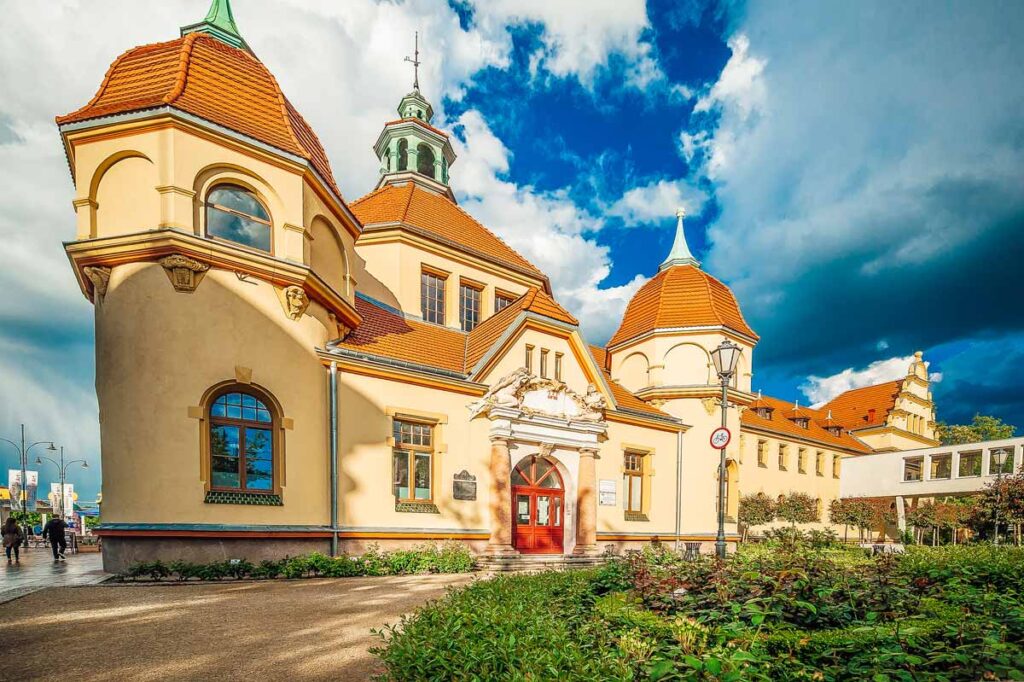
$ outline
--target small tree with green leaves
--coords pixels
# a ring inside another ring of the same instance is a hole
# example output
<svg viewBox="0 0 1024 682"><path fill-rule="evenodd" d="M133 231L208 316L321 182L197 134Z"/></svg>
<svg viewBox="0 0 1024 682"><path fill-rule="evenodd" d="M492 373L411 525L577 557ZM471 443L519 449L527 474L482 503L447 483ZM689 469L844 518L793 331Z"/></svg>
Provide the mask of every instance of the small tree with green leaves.
<svg viewBox="0 0 1024 682"><path fill-rule="evenodd" d="M936 426L936 437L945 445L955 445L1011 438L1015 436L1016 426L1004 423L1000 418L978 414L973 417L972 424L964 425L950 425L940 421Z"/></svg>
<svg viewBox="0 0 1024 682"><path fill-rule="evenodd" d="M863 511L864 507L863 503L856 499L852 498L842 498L831 501L829 509L829 522L835 525L844 525L844 542L848 542L848 531L850 526L858 527L862 527L863 520L864 516Z"/></svg>
<svg viewBox="0 0 1024 682"><path fill-rule="evenodd" d="M788 522L792 525L816 522L820 520L817 501L807 494L800 492L792 492L782 497L776 504L776 517Z"/></svg>
<svg viewBox="0 0 1024 682"><path fill-rule="evenodd" d="M740 500L738 514L740 523L743 524L743 538L745 542L748 529L757 526L769 523L775 519L776 515L775 503L768 497L762 493L743 496Z"/></svg>
<svg viewBox="0 0 1024 682"><path fill-rule="evenodd" d="M909 525L913 526L917 535L916 540L920 544L923 540L923 533L925 529L932 529L933 533L932 544L936 544L936 533L938 526L938 511L935 504L928 502L924 502L906 512L906 521Z"/></svg>

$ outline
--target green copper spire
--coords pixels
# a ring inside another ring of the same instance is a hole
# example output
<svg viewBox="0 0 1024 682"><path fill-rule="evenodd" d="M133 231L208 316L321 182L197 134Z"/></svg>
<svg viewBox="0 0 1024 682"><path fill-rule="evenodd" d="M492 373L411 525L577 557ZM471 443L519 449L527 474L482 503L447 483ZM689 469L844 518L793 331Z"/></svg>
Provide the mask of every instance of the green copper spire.
<svg viewBox="0 0 1024 682"><path fill-rule="evenodd" d="M685 215L685 211L682 207L676 210L677 220L676 232L674 242L669 255L659 268L660 271L676 265L691 265L699 268L700 263L694 258L688 247L685 236L683 224L683 219Z"/></svg>
<svg viewBox="0 0 1024 682"><path fill-rule="evenodd" d="M205 33L231 46L242 49L249 49L241 35L235 22L229 0L212 0L210 8L206 16L202 22L182 27L181 36L197 32Z"/></svg>

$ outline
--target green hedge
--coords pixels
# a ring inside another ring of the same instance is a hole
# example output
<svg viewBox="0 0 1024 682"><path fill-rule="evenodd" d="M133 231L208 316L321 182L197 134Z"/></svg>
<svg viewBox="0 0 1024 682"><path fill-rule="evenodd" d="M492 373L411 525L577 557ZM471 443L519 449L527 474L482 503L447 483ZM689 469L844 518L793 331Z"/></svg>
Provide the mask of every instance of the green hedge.
<svg viewBox="0 0 1024 682"><path fill-rule="evenodd" d="M867 557L863 552L777 545L745 550L723 562L710 557L688 562L669 552L652 550L587 571L503 577L461 588L379 633L383 644L373 651L383 660L386 680L872 680L1024 680L1024 550L1017 548L969 547L917 548L902 556Z"/></svg>
<svg viewBox="0 0 1024 682"><path fill-rule="evenodd" d="M476 569L476 559L468 548L460 543L450 542L442 545L430 544L417 546L408 550L382 551L375 544L364 555L353 557L345 556L331 557L318 553L275 560L264 560L255 564L247 560L223 561L199 564L183 561L158 561L135 563L119 577L123 580L148 579L158 581L171 579L181 581L194 580L257 579L324 577L380 576L425 573L462 573Z"/></svg>

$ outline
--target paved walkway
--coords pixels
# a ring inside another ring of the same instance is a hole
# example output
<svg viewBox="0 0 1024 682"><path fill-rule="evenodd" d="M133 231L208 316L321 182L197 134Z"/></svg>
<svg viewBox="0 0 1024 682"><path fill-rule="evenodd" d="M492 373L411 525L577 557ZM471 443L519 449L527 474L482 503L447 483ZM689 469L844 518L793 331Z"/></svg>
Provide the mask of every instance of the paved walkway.
<svg viewBox="0 0 1024 682"><path fill-rule="evenodd" d="M50 547L32 549L26 552L22 548L20 564L7 564L6 558L0 557L0 605L47 587L67 587L83 585L94 585L108 578L109 574L103 573L101 554L94 553L67 554L67 561L54 563Z"/></svg>
<svg viewBox="0 0 1024 682"><path fill-rule="evenodd" d="M368 649L380 641L370 633L431 599L442 596L449 585L465 584L474 578L468 575L428 575L416 576L147 586L114 584L42 590L6 604L0 612L0 639L4 650L18 652L15 667L0 666L0 680L72 679L77 681L106 680L367 680L381 669ZM61 658L55 662L49 652L55 639L60 642Z"/></svg>

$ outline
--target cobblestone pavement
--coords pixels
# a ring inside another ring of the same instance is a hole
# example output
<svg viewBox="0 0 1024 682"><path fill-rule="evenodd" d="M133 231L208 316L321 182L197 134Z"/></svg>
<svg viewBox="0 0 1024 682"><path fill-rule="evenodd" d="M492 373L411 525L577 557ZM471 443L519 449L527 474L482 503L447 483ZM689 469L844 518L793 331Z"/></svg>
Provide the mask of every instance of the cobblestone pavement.
<svg viewBox="0 0 1024 682"><path fill-rule="evenodd" d="M46 589L5 604L0 615L0 641L5 652L17 652L11 663L0 667L0 680L73 679L77 681L108 680L367 680L381 668L368 649L380 641L370 630L393 622L430 599L442 597L448 586L466 584L474 578L469 575L425 575L415 576L198 584L137 585L109 583L95 586ZM60 657L51 656L56 643Z"/></svg>
<svg viewBox="0 0 1024 682"><path fill-rule="evenodd" d="M111 577L102 571L102 561L100 553L91 553L67 554L66 561L57 563L53 561L50 547L35 547L27 551L22 549L19 563L8 564L5 557L0 558L0 605L47 587L67 587L96 584Z"/></svg>

